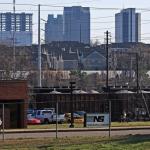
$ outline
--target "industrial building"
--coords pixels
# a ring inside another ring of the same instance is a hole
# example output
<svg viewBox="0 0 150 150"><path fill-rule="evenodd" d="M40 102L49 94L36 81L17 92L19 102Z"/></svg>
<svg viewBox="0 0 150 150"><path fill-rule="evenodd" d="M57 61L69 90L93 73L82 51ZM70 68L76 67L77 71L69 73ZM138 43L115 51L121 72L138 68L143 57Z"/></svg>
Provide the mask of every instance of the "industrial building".
<svg viewBox="0 0 150 150"><path fill-rule="evenodd" d="M19 80L0 80L0 117L3 121L4 120L4 127L5 129L14 128L26 128L27 126L27 120L26 115L27 117L28 97L28 90L27 81ZM4 116L4 119L3 118Z"/></svg>

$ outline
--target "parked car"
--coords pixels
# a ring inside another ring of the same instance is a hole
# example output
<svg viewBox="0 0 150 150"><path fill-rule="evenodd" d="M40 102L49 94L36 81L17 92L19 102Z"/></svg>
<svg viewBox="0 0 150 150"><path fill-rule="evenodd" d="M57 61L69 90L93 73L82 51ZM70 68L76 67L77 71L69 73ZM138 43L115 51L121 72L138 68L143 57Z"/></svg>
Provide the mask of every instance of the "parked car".
<svg viewBox="0 0 150 150"><path fill-rule="evenodd" d="M83 123L84 121L84 117L83 117L76 113L73 113L74 123ZM66 120L69 124L71 121L71 113L67 113L65 114Z"/></svg>
<svg viewBox="0 0 150 150"><path fill-rule="evenodd" d="M33 114L28 114L27 117L27 124L30 125L34 125L41 124L41 120L36 118L33 118L35 117L31 115Z"/></svg>
<svg viewBox="0 0 150 150"><path fill-rule="evenodd" d="M41 123L40 119L35 118L31 118L27 120L27 124L30 125L36 125L41 124Z"/></svg>
<svg viewBox="0 0 150 150"><path fill-rule="evenodd" d="M75 113L83 117L85 116L83 115L87 113L84 111L75 111Z"/></svg>
<svg viewBox="0 0 150 150"><path fill-rule="evenodd" d="M65 114L59 114L58 113L57 118L58 123L62 123L66 122ZM56 122L56 113L54 113L53 115L53 119L52 117L53 122Z"/></svg>
<svg viewBox="0 0 150 150"><path fill-rule="evenodd" d="M28 109L27 112L27 114L34 114L35 113L35 109Z"/></svg>

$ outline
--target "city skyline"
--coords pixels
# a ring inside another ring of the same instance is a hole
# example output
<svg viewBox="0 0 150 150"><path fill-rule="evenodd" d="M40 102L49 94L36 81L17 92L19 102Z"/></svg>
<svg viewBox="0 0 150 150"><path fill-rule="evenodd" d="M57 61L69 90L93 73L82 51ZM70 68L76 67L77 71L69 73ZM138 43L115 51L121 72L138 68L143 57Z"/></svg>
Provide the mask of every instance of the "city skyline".
<svg viewBox="0 0 150 150"><path fill-rule="evenodd" d="M142 14L141 15L141 25L142 23L141 30L142 34L141 37L141 41L144 42L149 43L150 41L149 26L150 20L148 20L149 13L150 13L148 8L147 7L149 2L142 2L139 0L133 0L132 2L128 0L117 1L113 0L106 1L102 0L98 1L98 0L89 1L91 0L78 1L80 0L74 1L69 0L71 1L66 0L65 2L59 0L56 2L53 0L50 2L47 0L37 0L36 3L32 0L26 0L26 2L25 2L21 0L20 1L16 0L16 4L32 4L32 6L30 5L16 5L16 12L22 12L33 13L33 43L37 43L38 25L37 27L38 19L38 7L33 4L42 4L41 11L41 18L46 20L49 13L50 14L54 14L54 15L58 14L62 14L63 10L63 7L70 6L77 6L90 7L91 9L91 39L94 40L98 39L102 44L104 41L104 31L105 33L108 29L111 33L113 43L115 40L115 13L119 13L121 9L126 8L137 8L137 12ZM9 12L13 9L12 5L1 5L1 12ZM45 22L41 21L41 29L44 29L44 26ZM44 39L44 33L45 32L41 31L41 38ZM12 0L8 0L7 3L13 3L12 2ZM0 3L6 3L4 0L2 0L2 2ZM52 5L50 6L43 6L44 5ZM103 8L101 9L95 9L97 8Z"/></svg>

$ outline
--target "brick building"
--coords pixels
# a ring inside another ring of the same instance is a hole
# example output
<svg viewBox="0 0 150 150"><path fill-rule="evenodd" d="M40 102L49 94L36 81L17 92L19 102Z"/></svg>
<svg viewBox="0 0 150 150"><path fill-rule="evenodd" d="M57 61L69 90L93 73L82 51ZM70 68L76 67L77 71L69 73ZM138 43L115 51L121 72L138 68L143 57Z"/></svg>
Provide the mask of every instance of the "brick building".
<svg viewBox="0 0 150 150"><path fill-rule="evenodd" d="M26 116L27 104L28 97L27 92L28 94L27 82L22 80L1 80L0 83L0 116L2 119L3 113L3 105L4 107L4 124L5 128L26 128L27 126Z"/></svg>

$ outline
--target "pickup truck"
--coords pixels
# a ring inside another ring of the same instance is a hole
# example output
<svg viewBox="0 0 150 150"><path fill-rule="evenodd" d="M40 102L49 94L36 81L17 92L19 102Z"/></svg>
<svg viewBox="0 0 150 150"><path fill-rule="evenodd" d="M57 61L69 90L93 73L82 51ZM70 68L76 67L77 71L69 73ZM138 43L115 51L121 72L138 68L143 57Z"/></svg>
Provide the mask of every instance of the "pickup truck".
<svg viewBox="0 0 150 150"><path fill-rule="evenodd" d="M52 110L46 110L42 109L44 110L36 110L35 117L36 118L40 119L41 121L41 123L48 123L52 122L53 112Z"/></svg>
<svg viewBox="0 0 150 150"><path fill-rule="evenodd" d="M44 109L42 110L36 110L36 112L35 117L41 120L41 123L45 123L46 124L56 122L56 114L53 110L49 109L45 109L47 110ZM65 122L65 114L59 114L57 117L57 119L58 123L62 123Z"/></svg>
<svg viewBox="0 0 150 150"><path fill-rule="evenodd" d="M66 122L65 114L59 114L58 113L57 118L58 123L62 123ZM53 114L53 120L52 118L53 122L56 122L56 113Z"/></svg>

